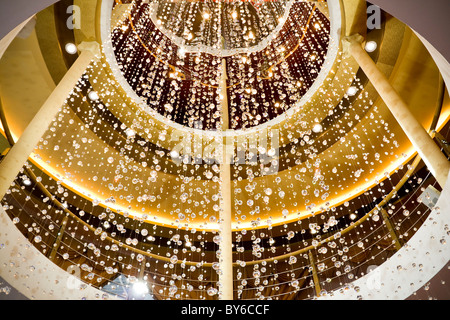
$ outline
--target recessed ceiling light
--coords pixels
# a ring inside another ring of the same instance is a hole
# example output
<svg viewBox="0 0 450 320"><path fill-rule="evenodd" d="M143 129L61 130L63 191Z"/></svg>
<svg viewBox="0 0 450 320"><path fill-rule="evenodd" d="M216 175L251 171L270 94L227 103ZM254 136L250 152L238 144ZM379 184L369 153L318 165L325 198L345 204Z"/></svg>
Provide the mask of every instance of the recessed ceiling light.
<svg viewBox="0 0 450 320"><path fill-rule="evenodd" d="M351 220L355 220L357 217L358 216L354 213L352 213L351 215L350 213L350 218Z"/></svg>
<svg viewBox="0 0 450 320"><path fill-rule="evenodd" d="M76 45L72 43L68 43L67 45L66 43L65 49L67 53L72 54L72 55L77 53L78 51L78 50Z"/></svg>
<svg viewBox="0 0 450 320"><path fill-rule="evenodd" d="M273 148L272 148L268 150L267 154L271 157L272 157L276 155L276 150Z"/></svg>
<svg viewBox="0 0 450 320"><path fill-rule="evenodd" d="M365 46L365 50L370 53L375 51L377 48L377 43L374 41L370 41L368 42L367 42Z"/></svg>
<svg viewBox="0 0 450 320"><path fill-rule="evenodd" d="M24 185L29 186L33 183L28 179L24 179L23 182Z"/></svg>

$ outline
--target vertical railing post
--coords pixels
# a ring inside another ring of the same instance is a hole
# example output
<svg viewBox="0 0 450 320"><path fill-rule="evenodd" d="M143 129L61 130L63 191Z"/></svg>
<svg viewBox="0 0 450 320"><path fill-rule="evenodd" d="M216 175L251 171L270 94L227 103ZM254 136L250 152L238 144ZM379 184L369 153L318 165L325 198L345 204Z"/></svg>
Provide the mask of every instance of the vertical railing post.
<svg viewBox="0 0 450 320"><path fill-rule="evenodd" d="M393 225L389 218L388 214L385 209L381 209L381 212L384 223L386 226L390 234L390 235L394 242L396 249L399 250L401 249L402 245L397 234Z"/></svg>
<svg viewBox="0 0 450 320"><path fill-rule="evenodd" d="M64 236L65 230L67 226L69 218L68 215L66 215L63 220L55 241L50 252L49 256L49 260L54 261L56 257L58 251L61 245L62 240Z"/></svg>

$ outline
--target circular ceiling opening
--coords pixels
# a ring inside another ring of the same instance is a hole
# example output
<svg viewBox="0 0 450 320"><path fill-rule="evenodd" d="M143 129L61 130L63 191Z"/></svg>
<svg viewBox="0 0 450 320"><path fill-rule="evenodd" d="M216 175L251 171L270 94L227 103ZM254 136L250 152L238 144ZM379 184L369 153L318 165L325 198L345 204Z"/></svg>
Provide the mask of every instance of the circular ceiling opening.
<svg viewBox="0 0 450 320"><path fill-rule="evenodd" d="M312 2L262 1L258 4L250 1L225 2L173 1L162 0L153 2L133 1L127 17L113 29L112 41L116 59L122 74L134 92L145 104L145 111L159 114L167 120L185 127L209 131L222 130L224 120L228 129L241 130L254 128L273 120L295 106L311 88L316 81L325 62L330 42L330 21ZM227 114L223 116L219 89L226 85L228 99ZM226 64L227 76L226 84L221 83L223 59ZM220 53L225 47L236 52L225 57ZM259 49L253 52L247 48L254 46ZM194 44L196 39L201 39L200 43ZM239 49L244 49L246 53L240 53ZM253 35L250 40L248 33Z"/></svg>
<svg viewBox="0 0 450 320"><path fill-rule="evenodd" d="M201 52L208 53L218 56L228 56L236 54L258 51L266 47L269 41L277 35L287 18L293 1L282 1L276 0L268 1L185 1L155 0L148 6L148 14L156 26L175 44L187 52Z"/></svg>

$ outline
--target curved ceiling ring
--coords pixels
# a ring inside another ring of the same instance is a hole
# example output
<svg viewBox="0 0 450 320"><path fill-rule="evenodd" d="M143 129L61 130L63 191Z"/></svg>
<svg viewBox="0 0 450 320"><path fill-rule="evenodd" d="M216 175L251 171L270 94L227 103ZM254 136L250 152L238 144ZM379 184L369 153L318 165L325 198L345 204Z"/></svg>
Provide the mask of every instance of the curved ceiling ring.
<svg viewBox="0 0 450 320"><path fill-rule="evenodd" d="M308 30L311 20L315 12L318 8L317 5L314 5L309 16L306 26L303 30L302 36L295 48L289 53L283 57L283 58L267 69L262 71L262 74L269 74L266 76L256 76L260 79L266 80L272 77L273 68L280 64L296 52L302 43L306 35L306 31ZM155 59L171 68L174 73L178 75L182 80L186 80L186 75L176 67L161 59L153 52L148 48L139 35L132 21L131 15L132 14L128 13L128 17L129 23L133 31L136 35L138 39L141 44ZM263 43L265 45L258 45L258 48L246 48L250 53L264 49L270 41L269 42L267 38ZM196 79L189 79L199 83L204 86L218 89L220 87L204 83L200 80ZM289 11L292 4L290 2L289 7L286 11L283 21L287 21L287 15ZM242 83L240 80L239 82L228 85L227 89L234 87ZM273 32L273 36L270 36L270 40L274 39L280 28L278 28ZM122 4L122 0L115 0L115 4ZM188 53L195 52L188 49L186 52ZM213 52L204 51L207 53L214 55ZM225 57L231 55L230 53L223 56ZM168 33L159 29L164 34ZM154 18L152 15L152 21ZM153 21L155 25L157 24ZM235 54L242 53L239 52Z"/></svg>
<svg viewBox="0 0 450 320"><path fill-rule="evenodd" d="M289 110L277 117L265 123L249 129L241 130L228 130L224 132L216 131L207 131L193 128L189 128L169 120L155 111L149 111L146 107L146 102L135 93L122 74L115 56L110 32L111 28L110 16L114 6L115 0L102 0L100 6L100 20L99 25L100 31L99 40L102 44L105 58L110 67L114 77L128 96L140 106L156 120L172 129L196 135L200 135L213 138L231 137L236 138L263 131L281 123L285 120L294 116L300 109L300 107L307 103L325 81L336 62L340 49L340 40L344 31L343 24L342 9L342 5L341 1L328 1L331 25L330 38L330 46L325 61L325 63L316 80L305 95L293 106Z"/></svg>
<svg viewBox="0 0 450 320"><path fill-rule="evenodd" d="M372 0L371 3L378 6L385 11L398 18L408 25L429 42L431 46L435 48L447 61L450 61L450 45L445 30L450 30L450 21L447 16L447 12L441 8L447 4L447 0L434 0L437 2L432 6L423 7L423 1L419 0L398 0L394 1L386 0ZM0 39L3 39L15 28L30 17L59 1L60 0L42 0L38 1L30 0L16 0L14 1L5 1L0 3L0 20L2 23L0 26ZM408 10L404 9L408 6Z"/></svg>
<svg viewBox="0 0 450 320"><path fill-rule="evenodd" d="M340 203L346 201L342 199L338 199L339 201L333 204L336 205L336 203ZM245 226L240 226L243 228L245 228ZM352 197L354 196L356 195L352 195ZM279 223L281 223L280 221Z"/></svg>

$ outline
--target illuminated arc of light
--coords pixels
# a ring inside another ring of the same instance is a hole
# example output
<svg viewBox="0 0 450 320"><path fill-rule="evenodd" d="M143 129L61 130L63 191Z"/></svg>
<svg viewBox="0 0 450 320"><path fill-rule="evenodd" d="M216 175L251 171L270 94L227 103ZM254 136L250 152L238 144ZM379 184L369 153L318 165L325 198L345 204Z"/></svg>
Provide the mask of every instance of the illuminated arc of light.
<svg viewBox="0 0 450 320"><path fill-rule="evenodd" d="M186 77L184 73L180 71L174 66L161 59L148 48L139 35L132 21L131 13L129 13L128 18L132 29L136 35L139 41L146 50L148 52L156 59L160 62L166 65L172 69L175 74L181 75L181 80L186 80ZM272 69L284 61L297 51L306 36L306 33L309 27L311 21L316 9L317 9L317 5L315 4L308 19L306 26L303 31L303 34L296 47L287 55L283 59L279 61L274 65L267 69L265 72L272 72ZM192 79L192 80L201 84L201 85L217 89L220 87L208 84L207 84L197 79ZM229 89L243 83L243 80L242 80L234 84L227 86L227 89ZM273 76L263 77L258 76L259 80L260 79L266 80L271 78ZM123 4L121 0L115 0L116 4Z"/></svg>

